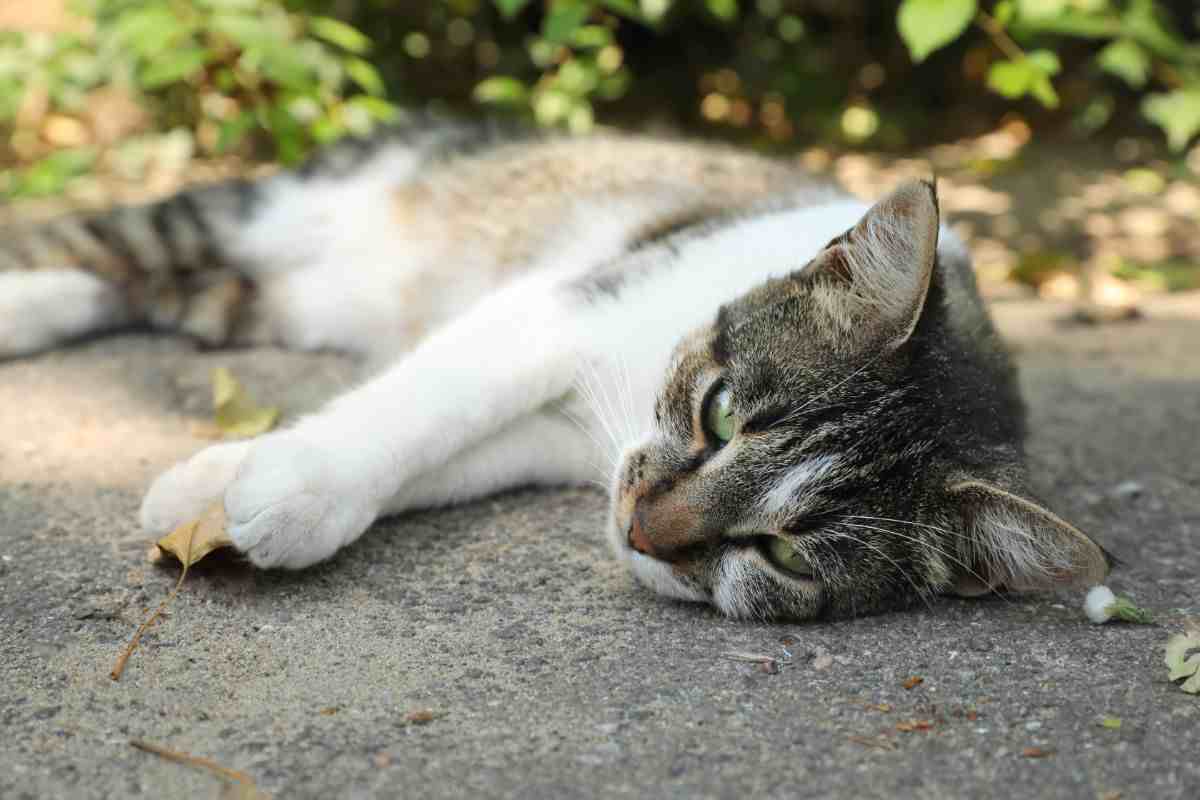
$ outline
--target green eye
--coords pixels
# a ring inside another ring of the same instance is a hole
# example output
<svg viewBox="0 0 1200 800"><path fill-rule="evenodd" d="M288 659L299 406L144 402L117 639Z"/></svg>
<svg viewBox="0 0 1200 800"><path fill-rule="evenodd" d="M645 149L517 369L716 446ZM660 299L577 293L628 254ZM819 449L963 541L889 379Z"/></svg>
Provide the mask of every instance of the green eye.
<svg viewBox="0 0 1200 800"><path fill-rule="evenodd" d="M785 538L776 536L770 538L766 548L768 557L775 565L788 572L803 577L813 577L815 573L811 564L804 556L797 552L791 543Z"/></svg>
<svg viewBox="0 0 1200 800"><path fill-rule="evenodd" d="M717 440L723 444L729 441L734 436L734 420L732 408L731 392L728 387L723 386L710 395L703 410L703 421L706 431Z"/></svg>

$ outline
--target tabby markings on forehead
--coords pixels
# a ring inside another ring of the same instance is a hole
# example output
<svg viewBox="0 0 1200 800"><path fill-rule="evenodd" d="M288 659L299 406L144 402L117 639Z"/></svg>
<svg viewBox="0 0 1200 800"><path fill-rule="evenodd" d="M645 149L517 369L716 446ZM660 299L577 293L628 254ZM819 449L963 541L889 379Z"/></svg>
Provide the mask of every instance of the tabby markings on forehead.
<svg viewBox="0 0 1200 800"><path fill-rule="evenodd" d="M806 459L790 469L769 489L763 494L759 502L761 510L767 514L774 514L789 508L803 507L820 490L823 480L839 467L841 460L837 455L824 455Z"/></svg>

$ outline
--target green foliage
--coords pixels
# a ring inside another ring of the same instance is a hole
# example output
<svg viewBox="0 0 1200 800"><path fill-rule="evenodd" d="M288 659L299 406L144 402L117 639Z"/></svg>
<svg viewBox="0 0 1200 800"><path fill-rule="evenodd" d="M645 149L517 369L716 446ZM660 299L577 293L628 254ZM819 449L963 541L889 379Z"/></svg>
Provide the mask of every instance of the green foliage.
<svg viewBox="0 0 1200 800"><path fill-rule="evenodd" d="M945 46L960 36L977 14L977 0L906 0L900 7L897 17L898 29L915 62L922 61L935 51Z"/></svg>
<svg viewBox="0 0 1200 800"><path fill-rule="evenodd" d="M1016 102L1034 127L1074 116L1074 130L1088 132L1138 116L1160 129L1171 148L1182 151L1200 134L1200 21L1182 0L897 0L891 3L814 3L809 0L75 0L89 23L59 35L0 33L0 159L23 167L6 179L10 191L50 192L95 164L109 164L113 144L95 131L93 101L98 93L116 87L143 109L139 128L188 133L200 153L234 152L294 162L321 142L364 130L396 113L388 98L402 105L482 106L526 117L543 125L585 132L600 119L638 124L652 117L727 131L762 144L829 138L854 146L903 148L936 135L956 135L949 125L992 120ZM90 139L61 123L51 137L44 124L57 116L77 121Z"/></svg>
<svg viewBox="0 0 1200 800"><path fill-rule="evenodd" d="M1053 50L1041 49L1026 53L1018 42L1030 41L1063 43L1070 39L1111 40L1094 56L1097 67L1124 80L1132 89L1143 89L1153 77L1160 77L1170 92L1149 95L1142 103L1144 116L1163 130L1172 150L1182 150L1200 131L1200 45L1183 37L1171 24L1163 2L1139 0L998 0L990 14L976 9L975 0L902 0L898 16L899 30L916 62L963 36L970 18L976 15L979 27L1008 58L991 66L987 75L987 86L1011 100L1031 96L1049 109L1059 106L1059 96L1051 79L1061 71L1060 59Z"/></svg>
<svg viewBox="0 0 1200 800"><path fill-rule="evenodd" d="M383 98L387 91L378 70L362 57L371 52L370 38L344 21L295 11L279 0L81 0L76 9L95 24L72 34L9 34L0 39L0 126L15 126L32 92L47 92L46 113L84 114L91 90L110 83L137 99L160 127L186 126L203 148L220 153L251 145L267 146L269 155L290 164L300 159L316 144L350 132L366 132L377 121L391 117L394 109ZM11 182L10 190L26 193L44 191L85 170L81 156L64 151L40 160ZM37 149L21 139L10 143L20 156Z"/></svg>

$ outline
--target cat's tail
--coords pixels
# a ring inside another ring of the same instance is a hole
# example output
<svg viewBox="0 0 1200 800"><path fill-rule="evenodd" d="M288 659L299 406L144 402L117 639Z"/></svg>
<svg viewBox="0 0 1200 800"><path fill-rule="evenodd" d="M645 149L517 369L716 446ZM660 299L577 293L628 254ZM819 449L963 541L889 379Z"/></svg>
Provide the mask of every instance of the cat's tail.
<svg viewBox="0 0 1200 800"><path fill-rule="evenodd" d="M29 354L90 333L137 324L187 332L205 341L224 341L248 285L235 246L239 232L256 212L262 193L260 184L238 180L188 190L149 205L120 207L94 213L66 215L36 224L20 224L0 230L0 359Z"/></svg>
<svg viewBox="0 0 1200 800"><path fill-rule="evenodd" d="M349 240L361 252L365 235L388 224L388 193L434 159L470 151L497 139L491 128L420 117L363 139L348 139L326 149L298 170L278 172L259 180L235 180L188 189L148 205L122 207L0 229L0 360L38 352L75 338L124 327L143 326L184 333L212 346L225 343L250 321L258 283L344 251Z"/></svg>

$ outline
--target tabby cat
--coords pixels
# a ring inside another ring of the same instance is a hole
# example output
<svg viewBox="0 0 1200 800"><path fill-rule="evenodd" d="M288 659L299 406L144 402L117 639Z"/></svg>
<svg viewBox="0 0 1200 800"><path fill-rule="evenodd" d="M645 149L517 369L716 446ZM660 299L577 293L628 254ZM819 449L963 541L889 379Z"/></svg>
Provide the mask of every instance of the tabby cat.
<svg viewBox="0 0 1200 800"><path fill-rule="evenodd" d="M607 527L613 550L638 580L664 595L711 604L732 617L808 619L892 610L941 592L1027 591L1099 583L1111 568L1104 549L1031 498L1022 463L1023 418L1013 370L976 291L966 250L940 222L935 186L908 182L870 208L819 184L789 165L718 147L613 134L574 139L513 135L491 127L424 120L363 141L341 143L299 171L191 190L151 205L69 217L6 232L0 246L0 359L24 356L87 334L135 325L186 333L209 345L270 343L301 349L333 349L389 361L378 376L288 428L250 441L213 445L160 476L139 511L146 532L160 535L222 498L236 548L258 567L302 568L330 557L384 515L469 500L510 487L587 482L602 472L612 497Z"/></svg>

